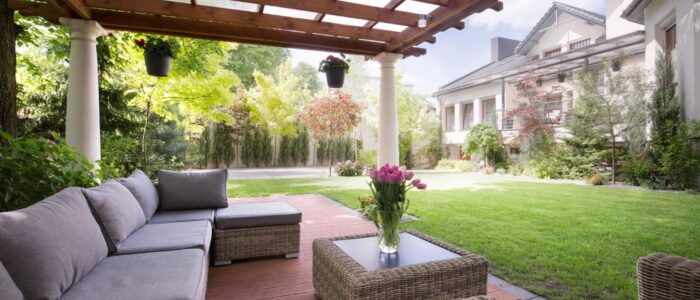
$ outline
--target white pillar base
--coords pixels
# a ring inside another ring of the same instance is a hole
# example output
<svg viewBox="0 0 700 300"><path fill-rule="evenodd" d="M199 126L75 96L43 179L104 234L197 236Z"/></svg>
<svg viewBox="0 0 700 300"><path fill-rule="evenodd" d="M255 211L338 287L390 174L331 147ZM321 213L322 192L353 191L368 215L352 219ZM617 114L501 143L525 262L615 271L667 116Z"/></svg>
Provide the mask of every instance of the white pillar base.
<svg viewBox="0 0 700 300"><path fill-rule="evenodd" d="M91 162L101 159L98 74L97 55L96 47L97 43L96 38L105 34L105 30L95 21L76 19L60 18L60 23L67 27L70 33L70 61L67 92L66 127L66 140L69 145L74 147L85 156Z"/></svg>
<svg viewBox="0 0 700 300"><path fill-rule="evenodd" d="M392 165L399 165L398 113L395 91L395 77L394 73L396 61L404 57L400 54L384 52L373 58L381 64L380 95L378 118L378 156L377 167L387 164Z"/></svg>

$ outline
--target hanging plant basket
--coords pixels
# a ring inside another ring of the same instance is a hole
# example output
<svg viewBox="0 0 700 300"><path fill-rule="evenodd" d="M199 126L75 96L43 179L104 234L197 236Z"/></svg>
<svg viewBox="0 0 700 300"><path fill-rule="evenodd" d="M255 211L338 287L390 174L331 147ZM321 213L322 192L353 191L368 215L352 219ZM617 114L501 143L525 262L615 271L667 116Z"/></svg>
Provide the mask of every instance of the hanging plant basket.
<svg viewBox="0 0 700 300"><path fill-rule="evenodd" d="M344 83L345 73L344 69L343 69L339 67L335 67L331 68L328 68L326 72L325 71L326 76L327 84L329 88L342 88L342 87Z"/></svg>
<svg viewBox="0 0 700 300"><path fill-rule="evenodd" d="M162 77L168 75L171 66L172 60L176 56L178 45L175 41L170 41L159 38L151 38L147 40L140 39L135 40L135 44L140 48L144 50L144 58L148 75Z"/></svg>
<svg viewBox="0 0 700 300"><path fill-rule="evenodd" d="M566 81L567 75L566 73L559 73L558 75L557 73L558 82L560 83L564 83Z"/></svg>
<svg viewBox="0 0 700 300"><path fill-rule="evenodd" d="M544 81L543 79L538 77L535 82L536 82L537 87L541 87L542 86Z"/></svg>
<svg viewBox="0 0 700 300"><path fill-rule="evenodd" d="M163 77L168 75L171 67L172 57L149 51L145 51L144 55L147 73L152 76Z"/></svg>
<svg viewBox="0 0 700 300"><path fill-rule="evenodd" d="M345 56L341 54L342 59L331 55L326 58L320 62L319 68L319 72L323 72L326 73L327 84L329 88L339 88L343 87L345 74L349 71L349 64L344 60Z"/></svg>
<svg viewBox="0 0 700 300"><path fill-rule="evenodd" d="M611 66L613 72L617 72L621 70L622 62L621 60L613 60Z"/></svg>

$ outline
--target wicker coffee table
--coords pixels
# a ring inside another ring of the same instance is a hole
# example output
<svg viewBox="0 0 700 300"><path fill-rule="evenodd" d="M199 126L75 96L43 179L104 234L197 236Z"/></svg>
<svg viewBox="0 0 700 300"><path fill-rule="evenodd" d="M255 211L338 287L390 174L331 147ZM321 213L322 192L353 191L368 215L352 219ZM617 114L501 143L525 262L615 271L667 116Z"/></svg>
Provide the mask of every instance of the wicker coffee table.
<svg viewBox="0 0 700 300"><path fill-rule="evenodd" d="M401 242L398 253L390 255L379 253L376 234L343 237L328 239L318 239L313 242L313 283L318 297L330 300L341 299L454 299L486 294L488 261L482 257L465 251L415 231L406 231L401 233Z"/></svg>

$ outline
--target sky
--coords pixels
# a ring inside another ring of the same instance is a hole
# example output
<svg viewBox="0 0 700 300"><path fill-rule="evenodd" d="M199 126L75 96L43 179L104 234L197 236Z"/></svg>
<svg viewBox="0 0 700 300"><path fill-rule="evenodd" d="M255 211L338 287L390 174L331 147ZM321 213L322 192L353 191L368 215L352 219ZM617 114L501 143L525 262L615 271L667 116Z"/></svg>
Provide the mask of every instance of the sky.
<svg viewBox="0 0 700 300"><path fill-rule="evenodd" d="M429 96L440 87L490 62L490 40L495 37L504 37L519 40L525 37L552 5L553 0L502 0L505 8L500 12L488 10L480 14L473 15L465 20L466 27L462 30L453 29L437 34L437 43L433 44L424 43L418 46L427 48L427 54L419 57L412 57L406 58L397 63L397 69L402 72L405 83L414 86L414 91L424 95ZM315 66L328 55L336 53L291 49L293 64L303 61ZM596 12L605 14L605 0L560 0L560 2ZM379 64L371 61L368 66L371 76L379 76Z"/></svg>

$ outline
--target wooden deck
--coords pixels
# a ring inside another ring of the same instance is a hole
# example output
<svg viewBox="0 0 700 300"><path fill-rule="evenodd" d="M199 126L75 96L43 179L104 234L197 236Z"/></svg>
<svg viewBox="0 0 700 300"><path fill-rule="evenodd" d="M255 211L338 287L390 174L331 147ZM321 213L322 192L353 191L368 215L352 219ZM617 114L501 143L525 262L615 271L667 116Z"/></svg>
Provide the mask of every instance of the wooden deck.
<svg viewBox="0 0 700 300"><path fill-rule="evenodd" d="M316 299L312 282L312 264L311 249L313 240L319 238L359 234L376 232L374 225L369 221L361 217L357 213L338 203L319 195L304 195L300 196L287 196L231 199L231 202L245 202L286 201L303 213L303 221L301 225L301 246L299 258L291 259L275 258L238 262L228 266L210 268L207 295L207 299ZM500 300L513 300L519 298L492 284L488 284L488 294Z"/></svg>

